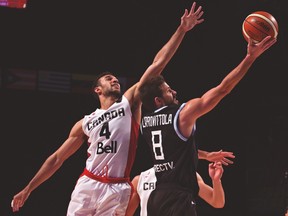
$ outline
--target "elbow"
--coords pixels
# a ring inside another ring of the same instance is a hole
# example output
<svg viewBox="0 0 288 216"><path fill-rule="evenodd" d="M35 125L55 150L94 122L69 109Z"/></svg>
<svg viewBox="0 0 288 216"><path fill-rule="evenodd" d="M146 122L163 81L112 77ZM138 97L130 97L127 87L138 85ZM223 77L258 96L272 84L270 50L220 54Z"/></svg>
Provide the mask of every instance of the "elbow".
<svg viewBox="0 0 288 216"><path fill-rule="evenodd" d="M233 82L223 81L219 86L219 87L221 94L226 96L227 95L231 93L231 92L234 88L236 84Z"/></svg>
<svg viewBox="0 0 288 216"><path fill-rule="evenodd" d="M233 90L232 89L230 85L223 85L221 89L220 87L220 94L224 96L229 95L227 94L231 94L229 93Z"/></svg>
<svg viewBox="0 0 288 216"><path fill-rule="evenodd" d="M213 207L219 209L224 208L225 204L225 200L218 200L212 204Z"/></svg>
<svg viewBox="0 0 288 216"><path fill-rule="evenodd" d="M63 160L60 160L56 153L52 154L49 158L48 156L47 162L47 165L50 167L54 167L58 168L62 166L63 162Z"/></svg>
<svg viewBox="0 0 288 216"><path fill-rule="evenodd" d="M219 209L224 208L225 204L226 203L221 203L223 204L219 204L215 205L215 208Z"/></svg>
<svg viewBox="0 0 288 216"><path fill-rule="evenodd" d="M153 62L153 66L155 70L156 71L158 72L156 73L161 73L163 71L167 64L167 60L166 62L165 59L161 58L162 59L158 59Z"/></svg>

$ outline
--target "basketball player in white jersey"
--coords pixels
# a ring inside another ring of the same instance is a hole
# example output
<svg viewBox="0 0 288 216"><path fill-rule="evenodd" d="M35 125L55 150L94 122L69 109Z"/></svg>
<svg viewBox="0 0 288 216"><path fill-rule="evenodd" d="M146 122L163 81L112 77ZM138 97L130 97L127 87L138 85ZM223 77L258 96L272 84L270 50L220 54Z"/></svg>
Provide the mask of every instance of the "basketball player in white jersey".
<svg viewBox="0 0 288 216"><path fill-rule="evenodd" d="M140 216L147 216L147 202L150 194L156 187L156 182L157 180L155 175L155 171L154 167L142 172L138 175L133 178L132 183L135 189L130 201L126 212L126 216L133 216L140 203ZM221 178L224 171L223 167L221 162L215 162L209 164L209 175L211 178L213 187L212 187L205 183L199 173L197 173L197 178L199 186L199 196L214 208L223 208L225 203L225 195L223 187L221 182Z"/></svg>
<svg viewBox="0 0 288 216"><path fill-rule="evenodd" d="M93 88L94 93L98 96L100 103L100 108L80 120L73 126L67 139L44 163L36 174L24 189L15 195L11 203L13 212L19 211L33 190L34 190L53 175L62 165L65 161L79 149L82 144L88 142L88 157L86 161L86 166L73 191L71 197L67 212L67 216L101 216L110 216L114 215L121 216L125 215L126 209L132 192L131 183L129 180L131 168L133 164L136 150L136 144L140 122L141 112L141 101L139 95L139 88L146 80L158 75L161 73L178 48L186 33L205 20L201 18L203 14L201 5L197 9L194 1L190 10L185 9L179 26L168 42L164 46L157 54L154 59L152 64L148 67L138 83L131 87L122 96L118 79L112 73L103 73L95 80Z"/></svg>

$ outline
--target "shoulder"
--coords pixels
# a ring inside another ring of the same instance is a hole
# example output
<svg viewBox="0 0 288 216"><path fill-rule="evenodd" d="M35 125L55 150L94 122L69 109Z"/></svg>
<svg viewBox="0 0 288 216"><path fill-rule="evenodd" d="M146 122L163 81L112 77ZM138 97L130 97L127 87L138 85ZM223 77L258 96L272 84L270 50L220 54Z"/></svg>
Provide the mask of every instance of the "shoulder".
<svg viewBox="0 0 288 216"><path fill-rule="evenodd" d="M139 83L137 83L135 84L125 91L124 95L128 100L129 101L133 100L135 96L135 93L137 89L137 84Z"/></svg>
<svg viewBox="0 0 288 216"><path fill-rule="evenodd" d="M77 136L84 136L83 125L82 127L83 121L83 119L82 119L78 121L74 124L74 125L71 131L70 135Z"/></svg>
<svg viewBox="0 0 288 216"><path fill-rule="evenodd" d="M185 105L186 104L177 104L179 105L174 104L172 105L170 105L165 108L166 110L175 111L181 110Z"/></svg>
<svg viewBox="0 0 288 216"><path fill-rule="evenodd" d="M74 126L77 127L82 127L83 122L84 118L80 119L80 120L76 122Z"/></svg>

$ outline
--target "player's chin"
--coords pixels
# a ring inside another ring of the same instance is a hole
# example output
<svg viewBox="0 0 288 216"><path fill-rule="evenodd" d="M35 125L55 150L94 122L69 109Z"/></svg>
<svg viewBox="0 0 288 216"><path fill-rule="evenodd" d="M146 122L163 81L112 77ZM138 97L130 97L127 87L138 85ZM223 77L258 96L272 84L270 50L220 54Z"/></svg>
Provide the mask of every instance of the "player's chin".
<svg viewBox="0 0 288 216"><path fill-rule="evenodd" d="M120 88L114 88L113 91L114 93L119 94L120 94L121 91Z"/></svg>
<svg viewBox="0 0 288 216"><path fill-rule="evenodd" d="M180 102L176 99L174 99L174 104L178 105L179 103Z"/></svg>

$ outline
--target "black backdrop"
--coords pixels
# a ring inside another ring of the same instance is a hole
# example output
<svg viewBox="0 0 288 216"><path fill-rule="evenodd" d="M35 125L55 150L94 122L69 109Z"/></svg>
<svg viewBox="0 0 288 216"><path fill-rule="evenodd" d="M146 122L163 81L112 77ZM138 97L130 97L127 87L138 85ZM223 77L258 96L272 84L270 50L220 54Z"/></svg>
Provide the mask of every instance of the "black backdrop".
<svg viewBox="0 0 288 216"><path fill-rule="evenodd" d="M273 14L279 23L278 43L257 60L247 75L231 93L212 111L197 121L198 131L197 137L199 148L214 151L221 149L234 152L236 156L234 165L225 168L223 183L226 193L226 206L222 209L213 209L199 199L198 210L200 216L216 215L223 216L283 216L287 197L287 183L284 173L288 166L287 161L287 86L286 81L288 49L287 35L288 11L284 6L286 0L221 1L196 1L203 6L205 22L187 34L180 48L165 70L164 75L169 83L178 93L179 99L183 101L200 96L208 89L218 84L224 76L242 60L246 51L246 43L241 32L241 25L244 18L250 13L257 10L265 10ZM96 74L104 70L110 70L121 76L132 76L137 79L150 63L156 53L174 32L184 11L193 2L185 0L173 1L169 0L147 1L60 1L28 0L27 8L22 10L0 7L1 40L0 59L0 69L12 67L28 69L61 71L71 73ZM86 156L86 145L69 159L55 175L33 192L19 213L11 213L10 204L13 195L25 186L48 156L59 147L66 138L73 124L85 114L93 111L98 105L91 95L18 90L0 88L1 140L1 166L2 174L0 199L1 203L0 215L49 216L60 216L65 215L71 192L77 179L84 167ZM151 166L148 151L140 139L136 158L131 177ZM209 184L206 161L200 163L199 172Z"/></svg>

